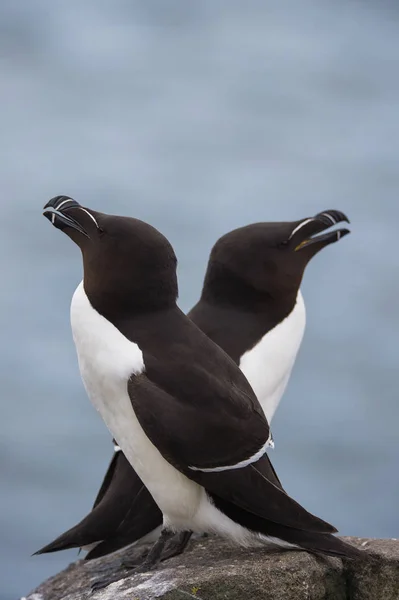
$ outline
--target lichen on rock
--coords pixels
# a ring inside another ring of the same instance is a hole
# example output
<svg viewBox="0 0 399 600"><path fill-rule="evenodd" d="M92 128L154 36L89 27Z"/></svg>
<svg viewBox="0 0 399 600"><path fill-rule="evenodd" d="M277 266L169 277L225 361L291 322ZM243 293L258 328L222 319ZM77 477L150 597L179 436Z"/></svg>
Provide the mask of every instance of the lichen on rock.
<svg viewBox="0 0 399 600"><path fill-rule="evenodd" d="M120 571L121 579L102 590L92 593L90 583L103 566L114 560L116 566L124 550L110 556L91 561L80 560L39 586L27 596L26 600L151 600L159 599L166 600L265 600L399 600L399 540L377 540L361 538L344 538L350 543L364 549L369 560L359 561L342 561L336 558L314 556L303 551L273 551L269 549L243 549L231 546L222 540L211 537L193 542L184 555L165 562L155 571L123 578L127 572Z"/></svg>

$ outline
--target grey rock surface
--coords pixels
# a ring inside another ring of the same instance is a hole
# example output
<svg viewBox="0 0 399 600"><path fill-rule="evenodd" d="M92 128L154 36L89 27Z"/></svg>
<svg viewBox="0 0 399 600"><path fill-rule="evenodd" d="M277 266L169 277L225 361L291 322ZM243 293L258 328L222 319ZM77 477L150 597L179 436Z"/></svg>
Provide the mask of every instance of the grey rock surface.
<svg viewBox="0 0 399 600"><path fill-rule="evenodd" d="M167 600L259 600L399 600L399 540L387 539L343 538L364 549L368 559L360 562L344 561L334 558L316 557L305 552L275 551L259 549L242 549L230 546L220 539L208 538L193 543L183 556L166 561L156 571L126 577L126 572L120 571L121 579L102 590L92 593L90 583L103 567L114 561L116 565L124 550L110 556L87 562L81 560L72 564L65 570L43 583L28 595L25 600L140 600L162 599Z"/></svg>

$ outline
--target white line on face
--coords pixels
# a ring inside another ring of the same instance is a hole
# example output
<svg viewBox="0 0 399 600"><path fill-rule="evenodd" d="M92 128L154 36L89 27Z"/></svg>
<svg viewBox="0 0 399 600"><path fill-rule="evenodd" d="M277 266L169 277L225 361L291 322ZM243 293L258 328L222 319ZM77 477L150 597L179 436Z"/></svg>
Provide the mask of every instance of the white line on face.
<svg viewBox="0 0 399 600"><path fill-rule="evenodd" d="M95 224L97 228L98 230L99 228L99 226L95 218L92 214L82 207L80 207L80 206L76 208L78 208L84 212L92 219Z"/></svg>

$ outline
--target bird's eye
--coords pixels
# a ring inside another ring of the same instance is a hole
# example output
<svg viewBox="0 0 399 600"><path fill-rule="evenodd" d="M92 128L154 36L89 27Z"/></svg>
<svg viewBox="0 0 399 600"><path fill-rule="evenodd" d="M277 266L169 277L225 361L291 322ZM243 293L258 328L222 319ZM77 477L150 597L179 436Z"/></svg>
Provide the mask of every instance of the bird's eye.
<svg viewBox="0 0 399 600"><path fill-rule="evenodd" d="M104 230L100 227L98 227L97 230L99 235L102 236L104 234Z"/></svg>
<svg viewBox="0 0 399 600"><path fill-rule="evenodd" d="M285 241L280 242L278 245L279 248L283 248L287 246L288 244L288 240L283 240Z"/></svg>

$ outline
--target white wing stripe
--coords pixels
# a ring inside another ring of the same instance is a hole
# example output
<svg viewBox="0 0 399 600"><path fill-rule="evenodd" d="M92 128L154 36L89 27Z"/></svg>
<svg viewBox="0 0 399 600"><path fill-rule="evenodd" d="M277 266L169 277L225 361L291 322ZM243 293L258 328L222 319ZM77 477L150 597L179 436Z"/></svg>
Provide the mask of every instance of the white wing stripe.
<svg viewBox="0 0 399 600"><path fill-rule="evenodd" d="M264 454L268 447L274 447L274 443L270 434L269 437L264 445L252 456L247 459L236 464L235 465L210 468L200 468L192 466L188 467L192 470L204 472L219 472L223 471L243 468L253 463L258 461Z"/></svg>

